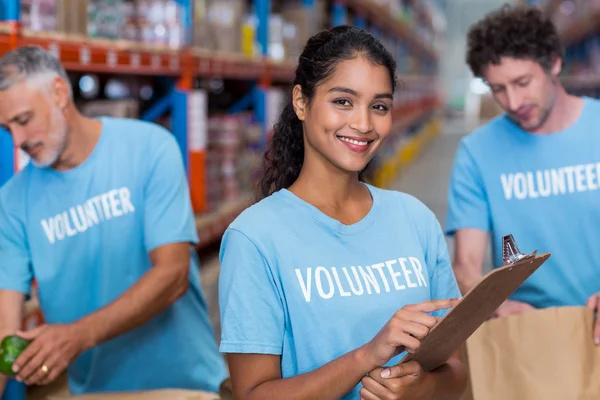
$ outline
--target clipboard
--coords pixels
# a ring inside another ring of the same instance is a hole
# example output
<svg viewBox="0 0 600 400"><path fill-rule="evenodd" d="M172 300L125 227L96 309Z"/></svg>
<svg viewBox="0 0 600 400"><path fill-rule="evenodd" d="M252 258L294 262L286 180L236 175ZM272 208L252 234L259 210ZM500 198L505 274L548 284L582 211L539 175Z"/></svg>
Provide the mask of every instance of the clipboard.
<svg viewBox="0 0 600 400"><path fill-rule="evenodd" d="M529 255L515 262L493 270L485 275L483 279L460 299L458 304L446 314L421 342L421 345L417 351L404 357L399 363L403 363L413 360L419 362L424 371L432 371L445 363L450 357L526 279L530 276L550 257L550 252L539 255L534 252Z"/></svg>

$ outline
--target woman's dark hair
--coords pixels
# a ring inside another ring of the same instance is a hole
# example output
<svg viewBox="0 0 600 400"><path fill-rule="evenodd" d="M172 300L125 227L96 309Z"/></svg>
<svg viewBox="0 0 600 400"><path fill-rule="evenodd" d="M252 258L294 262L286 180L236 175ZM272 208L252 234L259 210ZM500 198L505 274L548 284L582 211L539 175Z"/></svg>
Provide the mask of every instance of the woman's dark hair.
<svg viewBox="0 0 600 400"><path fill-rule="evenodd" d="M552 67L557 58L563 58L563 47L558 33L551 20L545 17L542 11L535 7L506 5L487 15L480 21L471 27L467 36L467 54L466 61L475 77L481 77L483 71L487 66L499 64L502 57L507 57L532 60L542 66L545 71L549 71Z"/></svg>
<svg viewBox="0 0 600 400"><path fill-rule="evenodd" d="M393 92L396 86L396 63L393 57L377 39L365 31L356 27L348 26L339 26L334 28L320 32L309 39L300 56L293 85L301 85L303 95L309 104L313 97L317 86L331 76L335 68L340 62L362 56L377 65L385 66L389 71ZM304 150L303 127L294 110L290 99L275 124L269 147L265 155L264 174L259 184L258 191L258 198L266 197L279 190L291 186L299 176L304 160Z"/></svg>

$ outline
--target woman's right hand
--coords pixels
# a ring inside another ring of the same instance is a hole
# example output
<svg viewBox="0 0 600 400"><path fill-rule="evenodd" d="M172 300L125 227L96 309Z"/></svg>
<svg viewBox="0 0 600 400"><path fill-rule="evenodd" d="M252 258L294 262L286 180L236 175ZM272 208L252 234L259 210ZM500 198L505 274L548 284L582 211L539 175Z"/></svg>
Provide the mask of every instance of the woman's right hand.
<svg viewBox="0 0 600 400"><path fill-rule="evenodd" d="M449 300L438 300L428 301L416 304L406 305L396 313L372 340L362 347L363 353L372 367L378 367L386 364L390 359L404 351L413 353L419 348L421 341L438 322L440 318L427 314L428 313L444 309L452 308L458 303L459 299L451 299Z"/></svg>

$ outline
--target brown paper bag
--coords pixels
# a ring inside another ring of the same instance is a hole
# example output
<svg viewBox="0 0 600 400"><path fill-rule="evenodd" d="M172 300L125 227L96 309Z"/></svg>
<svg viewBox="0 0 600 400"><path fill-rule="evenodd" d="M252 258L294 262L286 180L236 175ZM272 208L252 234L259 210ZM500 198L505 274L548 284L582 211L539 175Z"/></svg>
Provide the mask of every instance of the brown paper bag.
<svg viewBox="0 0 600 400"><path fill-rule="evenodd" d="M488 320L467 340L465 355L470 377L469 394L475 400L600 400L600 346L595 345L592 337L594 318L592 310L582 307L562 307L538 310L514 316Z"/></svg>

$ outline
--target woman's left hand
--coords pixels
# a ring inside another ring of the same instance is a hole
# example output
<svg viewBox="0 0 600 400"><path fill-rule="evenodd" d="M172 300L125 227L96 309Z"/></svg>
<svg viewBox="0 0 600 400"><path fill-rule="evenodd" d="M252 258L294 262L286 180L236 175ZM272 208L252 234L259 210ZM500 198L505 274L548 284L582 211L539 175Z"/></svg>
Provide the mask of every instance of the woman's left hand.
<svg viewBox="0 0 600 400"><path fill-rule="evenodd" d="M362 383L363 387L360 392L361 400L393 400L432 399L435 392L435 383L432 375L424 371L416 361L412 361L391 367L383 368L377 368L362 379Z"/></svg>

